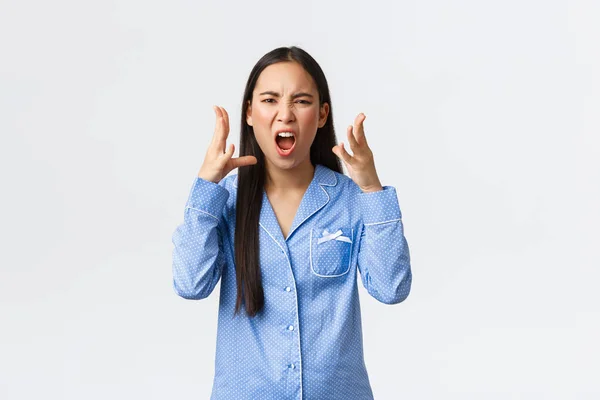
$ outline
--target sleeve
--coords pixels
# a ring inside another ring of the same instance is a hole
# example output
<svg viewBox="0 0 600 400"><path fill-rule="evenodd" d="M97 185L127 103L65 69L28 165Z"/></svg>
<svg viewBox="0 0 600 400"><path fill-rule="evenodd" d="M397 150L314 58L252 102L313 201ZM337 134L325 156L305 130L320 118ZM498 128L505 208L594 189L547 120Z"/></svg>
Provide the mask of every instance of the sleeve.
<svg viewBox="0 0 600 400"><path fill-rule="evenodd" d="M226 261L223 249L223 238L224 232L222 216L224 208L229 197L229 192L224 186L224 179L218 184L196 177L185 207L183 223L178 226L171 237L174 247L172 255L173 263L173 286L176 293L180 296L187 299L202 299L209 296L220 279L223 267Z"/></svg>
<svg viewBox="0 0 600 400"><path fill-rule="evenodd" d="M401 213L395 188L390 186L384 186L382 191L366 193L361 192L357 195L359 211L362 219L363 225L358 253L358 266L363 284L370 295L379 301L386 304L397 304L406 299L411 289L412 277L408 244L404 233Z"/></svg>

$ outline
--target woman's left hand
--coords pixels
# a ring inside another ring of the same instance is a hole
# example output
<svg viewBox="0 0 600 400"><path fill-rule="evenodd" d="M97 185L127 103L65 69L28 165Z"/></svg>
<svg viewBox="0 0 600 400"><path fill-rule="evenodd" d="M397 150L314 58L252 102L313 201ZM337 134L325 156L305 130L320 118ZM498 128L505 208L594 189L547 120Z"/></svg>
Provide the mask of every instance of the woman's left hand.
<svg viewBox="0 0 600 400"><path fill-rule="evenodd" d="M331 151L344 161L351 178L360 188L364 192L371 192L378 191L383 189L376 172L373 154L367 143L364 132L363 123L366 117L362 112L355 118L354 125L347 128L347 136L353 156L349 154L344 147L343 142L333 147Z"/></svg>

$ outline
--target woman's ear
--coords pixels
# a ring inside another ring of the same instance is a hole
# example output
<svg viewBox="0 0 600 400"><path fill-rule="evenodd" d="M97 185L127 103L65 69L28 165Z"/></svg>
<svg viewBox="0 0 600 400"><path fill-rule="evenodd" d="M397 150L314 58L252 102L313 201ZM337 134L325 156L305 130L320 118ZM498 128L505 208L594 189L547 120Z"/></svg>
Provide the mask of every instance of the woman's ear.
<svg viewBox="0 0 600 400"><path fill-rule="evenodd" d="M319 122L318 127L321 128L324 126L327 121L327 120L329 113L329 104L327 103L323 103L320 108L319 117Z"/></svg>
<svg viewBox="0 0 600 400"><path fill-rule="evenodd" d="M247 104L248 104L246 112L246 123L250 126L252 126L252 107L250 99L249 101L248 99Z"/></svg>

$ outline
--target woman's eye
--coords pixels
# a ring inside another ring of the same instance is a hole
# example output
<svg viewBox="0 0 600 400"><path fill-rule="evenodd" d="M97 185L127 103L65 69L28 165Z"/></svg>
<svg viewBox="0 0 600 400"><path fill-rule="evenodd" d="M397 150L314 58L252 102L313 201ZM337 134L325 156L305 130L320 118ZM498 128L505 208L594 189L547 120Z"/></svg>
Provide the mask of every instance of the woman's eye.
<svg viewBox="0 0 600 400"><path fill-rule="evenodd" d="M262 99L263 104L264 103L275 103L276 101L277 100L272 98ZM310 101L299 99L301 100L296 100L295 102L299 104L303 104L307 105L311 104Z"/></svg>

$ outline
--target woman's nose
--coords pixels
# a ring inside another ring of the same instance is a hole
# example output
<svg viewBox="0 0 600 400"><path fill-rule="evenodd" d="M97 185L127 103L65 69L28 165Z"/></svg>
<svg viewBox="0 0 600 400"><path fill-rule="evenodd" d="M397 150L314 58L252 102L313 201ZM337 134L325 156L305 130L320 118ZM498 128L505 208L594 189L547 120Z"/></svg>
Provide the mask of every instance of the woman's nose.
<svg viewBox="0 0 600 400"><path fill-rule="evenodd" d="M277 120L286 123L294 121L295 117L293 110L293 105L283 101L281 101L278 110Z"/></svg>

